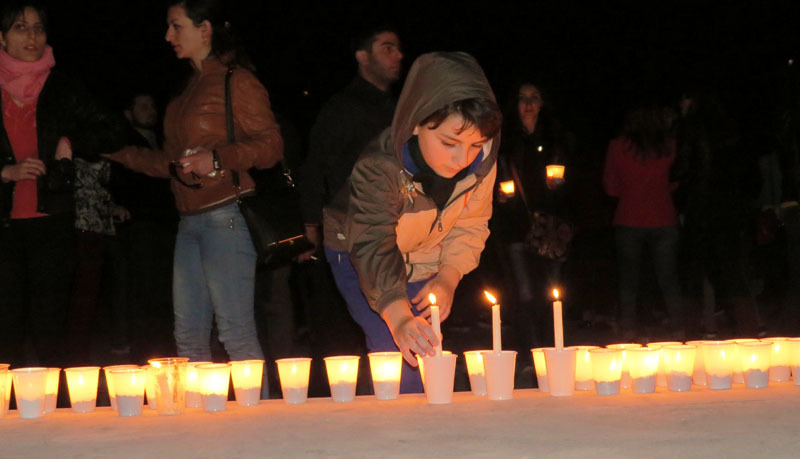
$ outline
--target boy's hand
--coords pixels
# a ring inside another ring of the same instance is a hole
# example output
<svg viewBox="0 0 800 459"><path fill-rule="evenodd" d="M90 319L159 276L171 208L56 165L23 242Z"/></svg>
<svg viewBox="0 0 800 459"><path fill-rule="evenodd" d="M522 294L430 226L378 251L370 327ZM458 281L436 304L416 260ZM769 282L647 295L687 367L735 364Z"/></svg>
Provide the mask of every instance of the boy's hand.
<svg viewBox="0 0 800 459"><path fill-rule="evenodd" d="M440 309L440 320L443 321L450 315L455 290L460 280L460 275L454 268L444 265L440 267L440 271L436 276L426 283L420 291L411 301L415 306L418 311L421 311L421 317L428 318L431 313L429 308L430 304L428 297L429 292L436 294L436 302Z"/></svg>
<svg viewBox="0 0 800 459"><path fill-rule="evenodd" d="M434 346L439 344L439 341L430 325L421 317L415 317L411 312L408 302L404 301L398 301L387 306L381 315L391 332L394 340L404 358L411 366L416 367L417 363L414 354L434 356Z"/></svg>

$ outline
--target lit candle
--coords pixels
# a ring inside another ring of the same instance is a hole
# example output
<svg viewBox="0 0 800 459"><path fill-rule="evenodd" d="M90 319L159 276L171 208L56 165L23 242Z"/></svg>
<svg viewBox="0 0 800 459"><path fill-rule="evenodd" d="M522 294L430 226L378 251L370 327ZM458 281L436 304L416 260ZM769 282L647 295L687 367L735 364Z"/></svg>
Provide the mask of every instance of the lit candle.
<svg viewBox="0 0 800 459"><path fill-rule="evenodd" d="M288 358L276 360L282 392L284 400L287 404L301 404L306 402L307 398L310 369L311 358Z"/></svg>
<svg viewBox="0 0 800 459"><path fill-rule="evenodd" d="M139 367L136 365L126 365L117 365L107 366L103 367L103 371L106 381L107 388L110 401L113 412L118 410L117 404L115 387L113 378L110 377L110 372L115 370L130 369L134 369Z"/></svg>
<svg viewBox="0 0 800 459"><path fill-rule="evenodd" d="M691 389L692 375L694 370L695 358L698 348L694 345L673 344L675 345L667 345L662 348L662 354L663 366L666 376L667 382L667 386L670 391L688 391Z"/></svg>
<svg viewBox="0 0 800 459"><path fill-rule="evenodd" d="M106 377L108 381L113 381L118 412L121 417L138 416L142 414L143 404L147 378L147 369L137 368L117 369L113 369L106 373Z"/></svg>
<svg viewBox="0 0 800 459"><path fill-rule="evenodd" d="M744 381L747 388L763 388L768 387L771 355L773 343L767 342L756 341L754 342L739 343L739 355L741 368L744 376Z"/></svg>
<svg viewBox="0 0 800 459"><path fill-rule="evenodd" d="M368 354L375 395L377 400L393 400L398 397L402 365L402 354L399 352L377 352Z"/></svg>
<svg viewBox="0 0 800 459"><path fill-rule="evenodd" d="M502 192L503 193L509 197L514 195L515 193L515 185L513 180L509 180L500 183L500 188Z"/></svg>
<svg viewBox="0 0 800 459"><path fill-rule="evenodd" d="M564 176L565 166L561 165L547 165L546 170L547 178L552 179L563 179Z"/></svg>
<svg viewBox="0 0 800 459"><path fill-rule="evenodd" d="M566 349L576 349L575 390L582 391L589 391L594 390L594 381L592 371L591 358L589 352L590 350L599 348L596 346L571 346Z"/></svg>
<svg viewBox="0 0 800 459"><path fill-rule="evenodd" d="M770 381L779 382L788 381L791 376L790 362L791 358L790 351L790 347L788 341L789 338L783 337L772 337L761 340L772 344L771 364L770 362L769 377Z"/></svg>
<svg viewBox="0 0 800 459"><path fill-rule="evenodd" d="M253 359L255 360L231 361L231 374L233 382L235 397L237 404L241 406L253 406L259 404L262 383L264 364L263 360Z"/></svg>
<svg viewBox="0 0 800 459"><path fill-rule="evenodd" d="M67 378L68 388L71 405L74 412L83 413L95 411L100 367L73 367L64 370Z"/></svg>
<svg viewBox="0 0 800 459"><path fill-rule="evenodd" d="M648 343L648 347L661 347L661 350L659 360L657 378L657 387L667 387L667 380L664 365L664 357L663 348L670 345L680 345L684 343L676 341L664 341L662 342L654 342Z"/></svg>
<svg viewBox="0 0 800 459"><path fill-rule="evenodd" d="M732 382L732 375L734 368L734 364L733 360L736 344L723 341L710 341L703 343L702 347L704 356L704 364L709 388L714 390L725 389L730 389Z"/></svg>
<svg viewBox="0 0 800 459"><path fill-rule="evenodd" d="M7 387L11 384L10 380L13 376L10 378L7 376L12 374L9 370L10 364L0 364L0 417L5 416L8 411L8 407L9 399L3 397L6 391Z"/></svg>
<svg viewBox="0 0 800 459"><path fill-rule="evenodd" d="M11 370L13 375L17 408L20 418L27 419L40 417L44 414L45 408L47 373L47 368L36 367L32 368L23 368Z"/></svg>
<svg viewBox="0 0 800 459"><path fill-rule="evenodd" d="M187 366L185 402L187 408L201 408L202 406L201 384L199 374L197 370L197 366L214 363L209 361L200 361L198 362L189 362Z"/></svg>
<svg viewBox="0 0 800 459"><path fill-rule="evenodd" d="M534 365L534 367L537 378L538 387L541 392L549 393L549 387L548 383L546 361L545 359L544 350L549 348L534 348L531 349Z"/></svg>
<svg viewBox="0 0 800 459"><path fill-rule="evenodd" d="M476 396L484 396L487 394L486 387L485 371L484 366L482 352L490 352L488 351L464 351L466 361L470 384L472 394Z"/></svg>
<svg viewBox="0 0 800 459"><path fill-rule="evenodd" d="M11 370L9 370L6 375L5 394L5 401L2 414L7 416L9 409L11 389L13 384L13 374Z"/></svg>
<svg viewBox="0 0 800 459"><path fill-rule="evenodd" d="M431 321L434 332L439 342L435 347L435 355L439 358L442 354L442 336L440 322L440 312L439 307L436 303L436 297L434 293L430 293L428 297L429 298L431 313Z"/></svg>
<svg viewBox="0 0 800 459"><path fill-rule="evenodd" d="M59 380L61 369L59 368L48 368L46 388L45 414L54 412L56 410Z"/></svg>
<svg viewBox="0 0 800 459"><path fill-rule="evenodd" d="M630 375L632 379L634 392L639 393L652 393L655 391L659 359L661 347L643 347L625 350L628 354L626 358L629 360Z"/></svg>
<svg viewBox="0 0 800 459"><path fill-rule="evenodd" d="M209 364L200 364L195 366L199 381L199 389L201 394L203 407L205 411L210 412L224 411L226 408L229 390L231 365L228 363L213 363Z"/></svg>
<svg viewBox="0 0 800 459"><path fill-rule="evenodd" d="M349 402L353 400L355 395L358 372L359 356L334 356L324 358L332 399L335 402Z"/></svg>
<svg viewBox="0 0 800 459"><path fill-rule="evenodd" d="M554 328L555 346L556 350L562 350L564 346L563 326L562 311L562 303L559 299L559 293L558 289L553 289L553 295L555 299L553 303L553 314Z"/></svg>
<svg viewBox="0 0 800 459"><path fill-rule="evenodd" d="M496 298L490 293L488 291L484 291L485 296L492 304L492 314L493 346L492 350L496 353L500 353L502 349L501 340L501 329L500 306L497 302Z"/></svg>
<svg viewBox="0 0 800 459"><path fill-rule="evenodd" d="M592 368L592 373L596 389L598 395L615 395L620 393L620 383L622 371L622 350L616 349L598 348L589 351Z"/></svg>

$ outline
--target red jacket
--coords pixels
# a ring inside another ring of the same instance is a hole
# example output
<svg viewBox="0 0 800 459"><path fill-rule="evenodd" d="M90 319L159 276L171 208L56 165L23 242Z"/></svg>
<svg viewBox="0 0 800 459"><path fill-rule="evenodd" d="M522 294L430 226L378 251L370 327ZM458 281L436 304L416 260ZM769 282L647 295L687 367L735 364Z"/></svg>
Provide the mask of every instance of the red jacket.
<svg viewBox="0 0 800 459"><path fill-rule="evenodd" d="M678 224L677 213L673 203L671 194L679 184L670 182L670 169L675 159L676 151L676 142L671 138L668 146L670 153L662 158L642 159L636 155L636 147L627 139L619 137L611 141L607 150L603 181L606 193L619 199L613 221L614 226L653 227L674 226Z"/></svg>

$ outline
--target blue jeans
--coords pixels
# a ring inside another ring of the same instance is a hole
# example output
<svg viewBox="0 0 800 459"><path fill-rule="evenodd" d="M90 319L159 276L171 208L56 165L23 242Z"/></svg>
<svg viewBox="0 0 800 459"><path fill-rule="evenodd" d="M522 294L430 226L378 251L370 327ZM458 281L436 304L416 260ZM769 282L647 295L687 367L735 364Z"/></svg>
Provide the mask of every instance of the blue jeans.
<svg viewBox="0 0 800 459"><path fill-rule="evenodd" d="M677 270L679 239L679 231L676 226L660 227L636 227L616 226L615 233L620 277L619 282L621 315L623 331L632 333L636 322L636 303L643 248L648 246L653 261L658 283L661 288L673 332L682 330L683 310L680 285Z"/></svg>
<svg viewBox="0 0 800 459"><path fill-rule="evenodd" d="M367 348L371 352L399 351L388 327L381 317L375 311L371 309L361 290L358 276L350 260L348 252L338 252L325 247L325 253L328 261L331 266L336 285L346 302L351 315L365 333ZM418 368L412 367L404 359L401 377L400 393L419 393L423 392L422 382ZM413 298L429 280L425 280L407 284L407 291L409 298ZM415 308L410 309L415 316L420 314Z"/></svg>
<svg viewBox="0 0 800 459"><path fill-rule="evenodd" d="M175 248L173 287L175 324L175 336L178 354L192 360L211 361L210 336L213 321L215 317L220 338L231 360L263 359L264 355L257 336L254 315L254 285L256 262L256 254L248 229L236 202L205 213L181 217Z"/></svg>

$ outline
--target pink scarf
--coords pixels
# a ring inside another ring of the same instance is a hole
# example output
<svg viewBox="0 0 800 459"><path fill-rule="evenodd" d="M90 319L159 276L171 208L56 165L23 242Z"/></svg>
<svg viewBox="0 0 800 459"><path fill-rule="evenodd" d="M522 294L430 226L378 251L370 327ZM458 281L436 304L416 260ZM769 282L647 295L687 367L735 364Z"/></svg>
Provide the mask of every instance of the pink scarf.
<svg viewBox="0 0 800 459"><path fill-rule="evenodd" d="M51 69L56 64L51 46L46 46L44 56L35 62L26 62L13 58L4 50L0 50L0 87L18 101L25 105L36 102Z"/></svg>

